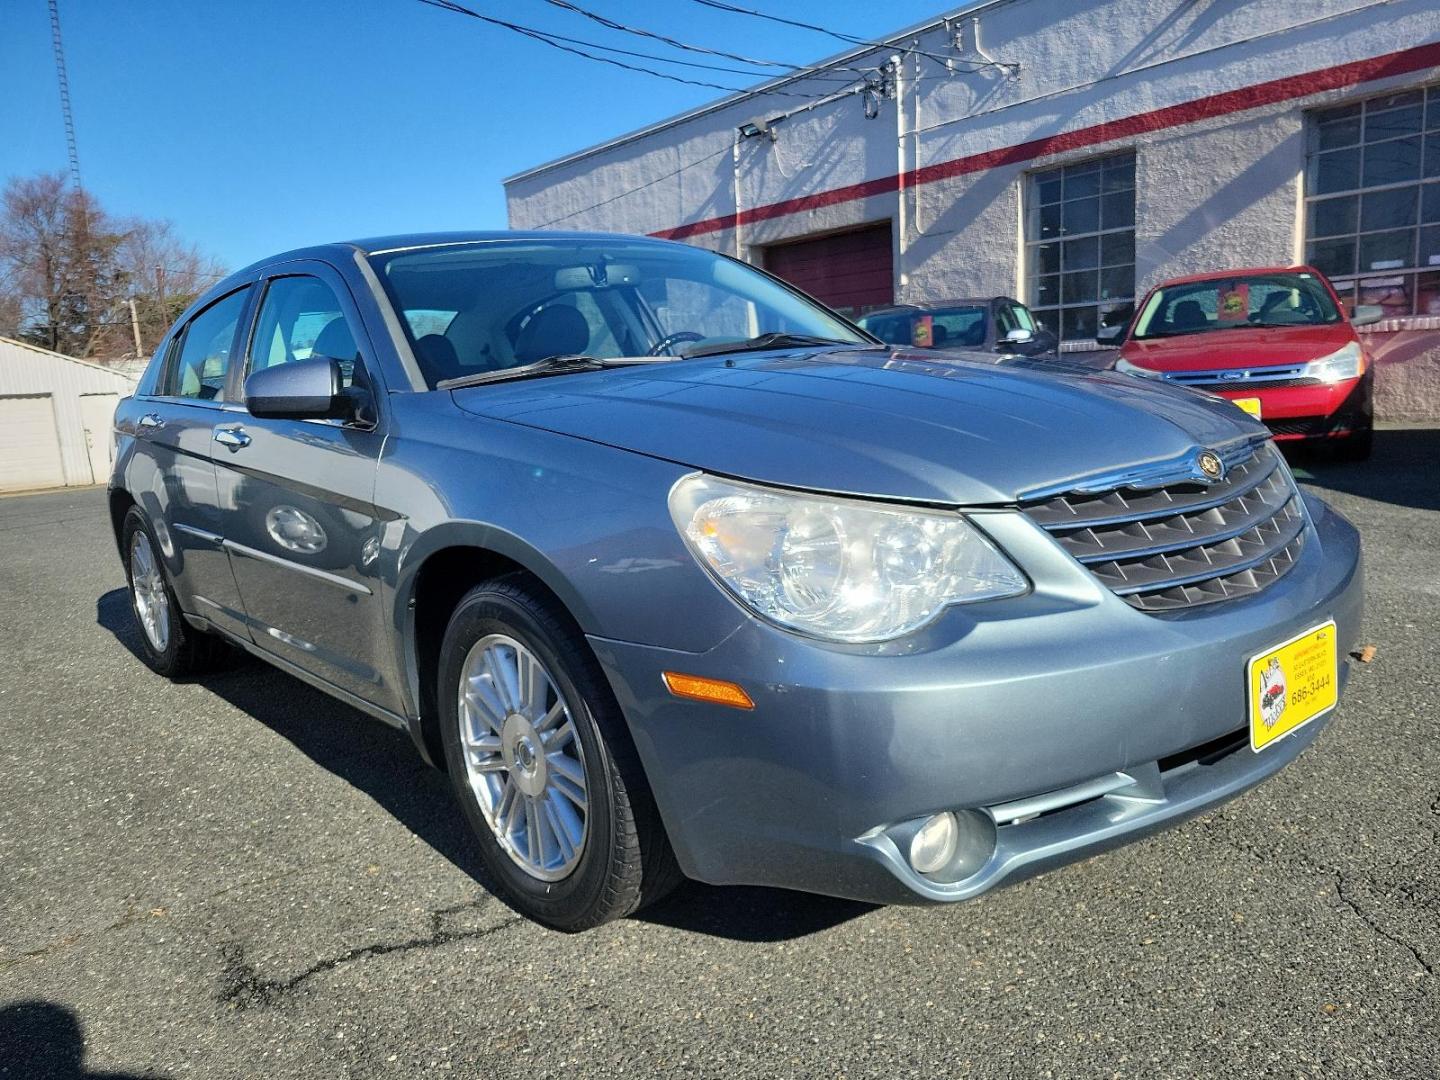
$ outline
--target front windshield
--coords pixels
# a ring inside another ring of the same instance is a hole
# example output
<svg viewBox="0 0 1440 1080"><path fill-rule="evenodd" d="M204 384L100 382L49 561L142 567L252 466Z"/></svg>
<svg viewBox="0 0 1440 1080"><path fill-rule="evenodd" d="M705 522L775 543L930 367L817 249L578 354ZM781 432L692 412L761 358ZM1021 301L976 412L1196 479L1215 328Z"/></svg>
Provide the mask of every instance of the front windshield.
<svg viewBox="0 0 1440 1080"><path fill-rule="evenodd" d="M1300 272L1244 276L1178 284L1157 289L1146 302L1136 322L1133 338L1139 340L1194 334L1220 329L1328 324L1337 322L1341 316L1327 287L1313 274Z"/></svg>
<svg viewBox="0 0 1440 1080"><path fill-rule="evenodd" d="M370 260L402 320L427 385L535 363L555 356L584 355L602 359L653 356L683 357L693 350L711 352L773 333L854 344L871 344L840 318L741 263L703 250L659 241L556 239L482 241L377 253Z"/></svg>

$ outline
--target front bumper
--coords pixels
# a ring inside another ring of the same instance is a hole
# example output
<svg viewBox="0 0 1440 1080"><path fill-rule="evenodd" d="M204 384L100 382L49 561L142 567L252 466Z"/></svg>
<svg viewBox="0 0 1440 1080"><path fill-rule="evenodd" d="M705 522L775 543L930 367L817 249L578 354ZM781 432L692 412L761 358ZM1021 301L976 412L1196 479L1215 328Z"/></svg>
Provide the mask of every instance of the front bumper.
<svg viewBox="0 0 1440 1080"><path fill-rule="evenodd" d="M1267 388L1262 382L1253 390L1224 390L1219 393L1229 399L1258 398L1261 405L1261 418L1277 441L1336 438L1369 431L1373 425L1373 367L1359 377L1332 384L1319 383L1300 386Z"/></svg>
<svg viewBox="0 0 1440 1080"><path fill-rule="evenodd" d="M883 646L826 646L751 620L711 651L699 654L591 638L627 718L676 854L687 875L709 883L770 885L886 903L958 900L1138 838L1223 803L1282 768L1313 742L1328 718L1318 719L1258 754L1227 745L1246 726L1246 660L1325 619L1336 619L1342 651L1359 635L1363 591L1358 535L1340 515L1308 497L1312 532L1298 562L1282 579L1254 596L1163 617L1139 612L1111 593L1022 515L997 515L990 531L1030 574L1035 588L1028 596L953 609L927 631ZM941 810L993 808L1049 793L1050 812L997 828L995 853L969 878L941 884L910 869L888 830ZM660 676L665 669L740 682L756 702L749 712L683 701L666 693Z"/></svg>

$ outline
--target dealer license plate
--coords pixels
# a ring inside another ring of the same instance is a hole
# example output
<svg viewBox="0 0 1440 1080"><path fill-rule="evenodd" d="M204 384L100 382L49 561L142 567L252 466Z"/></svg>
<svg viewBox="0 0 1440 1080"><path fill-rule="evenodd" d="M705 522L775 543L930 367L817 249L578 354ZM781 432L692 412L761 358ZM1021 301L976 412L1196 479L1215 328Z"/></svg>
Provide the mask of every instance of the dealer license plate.
<svg viewBox="0 0 1440 1080"><path fill-rule="evenodd" d="M1262 414L1261 399L1256 397L1241 398L1231 399L1233 404L1242 410L1257 419L1262 419Z"/></svg>
<svg viewBox="0 0 1440 1080"><path fill-rule="evenodd" d="M1338 657L1335 622L1329 621L1251 659L1247 665L1251 746L1257 752L1333 708L1338 700Z"/></svg>

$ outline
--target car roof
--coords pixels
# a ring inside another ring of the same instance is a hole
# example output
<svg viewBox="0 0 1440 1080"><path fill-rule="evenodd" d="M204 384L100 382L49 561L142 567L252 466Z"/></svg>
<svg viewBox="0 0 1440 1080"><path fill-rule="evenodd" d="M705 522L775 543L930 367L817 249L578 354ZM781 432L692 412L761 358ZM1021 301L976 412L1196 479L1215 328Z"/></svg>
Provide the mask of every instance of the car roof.
<svg viewBox="0 0 1440 1080"><path fill-rule="evenodd" d="M628 243L639 242L667 245L673 242L651 237L613 233L546 230L478 230L410 233L396 234L311 245L277 253L256 261L230 276L244 275L264 266L300 259L341 254L348 256L354 253L369 255L386 252L471 243L506 241L578 241L602 243L619 241Z"/></svg>
<svg viewBox="0 0 1440 1080"><path fill-rule="evenodd" d="M639 242L676 247L675 242L646 236L612 233L548 230L478 230L410 233L317 244L272 254L234 271L214 283L194 300L174 326L184 321L259 272L280 264L302 260L348 260L383 252L479 242L543 240L547 241L564 240L602 243L620 241L628 243Z"/></svg>
<svg viewBox="0 0 1440 1080"><path fill-rule="evenodd" d="M1317 270L1307 265L1278 266L1235 268L1177 277L1168 279L1158 284L1155 288L1217 280L1228 280L1236 278L1274 274L1309 273L1318 277L1322 276Z"/></svg>
<svg viewBox="0 0 1440 1080"><path fill-rule="evenodd" d="M996 299L1009 299L1009 297L998 294L994 296L978 297L963 297L946 299L914 304L898 304L865 312L865 317L913 312L922 312L937 309L962 306L981 306L988 305Z"/></svg>

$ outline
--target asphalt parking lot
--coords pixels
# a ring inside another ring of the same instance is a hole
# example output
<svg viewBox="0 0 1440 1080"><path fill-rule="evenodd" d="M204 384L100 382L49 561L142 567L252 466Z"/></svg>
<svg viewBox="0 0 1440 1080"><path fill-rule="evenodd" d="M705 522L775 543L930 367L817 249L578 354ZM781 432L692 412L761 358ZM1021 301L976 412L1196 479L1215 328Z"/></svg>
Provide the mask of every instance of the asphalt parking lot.
<svg viewBox="0 0 1440 1080"><path fill-rule="evenodd" d="M441 777L422 767L404 738L255 661L197 683L173 686L143 668L99 489L0 499L0 1077L398 1077L433 1071L473 1077L614 1076L1416 1077L1440 1077L1440 663L1440 429L1385 430L1368 465L1297 461L1303 479L1360 525L1368 559L1370 664L1357 667L1342 708L1315 748L1264 787L1181 829L956 908L881 908L773 891L689 886L657 908L583 936L565 937L522 920L488 894Z"/></svg>

